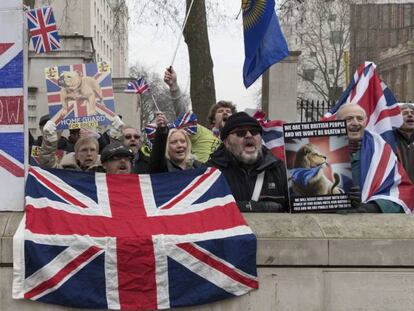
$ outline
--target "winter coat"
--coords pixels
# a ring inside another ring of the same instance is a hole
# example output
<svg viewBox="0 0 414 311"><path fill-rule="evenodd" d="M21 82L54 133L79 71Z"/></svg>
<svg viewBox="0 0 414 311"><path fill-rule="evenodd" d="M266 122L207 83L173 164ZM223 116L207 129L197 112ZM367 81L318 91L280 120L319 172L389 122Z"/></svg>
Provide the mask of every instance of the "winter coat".
<svg viewBox="0 0 414 311"><path fill-rule="evenodd" d="M252 202L252 197L256 182L257 177L261 172L265 172L263 184L258 201L266 202L271 201L279 203L280 207L276 209L279 212L288 210L288 193L286 169L284 163L280 160L274 157L266 147L262 147L262 155L254 165L248 168L239 162L222 144L211 156L206 165L216 167L223 173L238 204L240 209L244 211L242 205L246 204L240 202ZM259 211L266 211L267 206L262 206Z"/></svg>
<svg viewBox="0 0 414 311"><path fill-rule="evenodd" d="M165 155L166 146L168 134L168 128L164 129L157 129L156 136L154 140L149 161L149 167L150 173L157 173L178 171L183 169L172 161L166 158ZM197 168L202 166L202 163L194 159L190 165L192 165L188 168Z"/></svg>
<svg viewBox="0 0 414 311"><path fill-rule="evenodd" d="M75 157L75 152L68 153L59 161L56 155L57 146L57 142L50 142L44 139L41 147L39 151L39 164L44 167L51 168L56 168L72 170L79 171L87 171L104 172L104 169L101 164L100 159L100 155L98 155L97 161L86 169L83 170L79 165Z"/></svg>
<svg viewBox="0 0 414 311"><path fill-rule="evenodd" d="M414 134L409 137L404 132L397 128L394 132L398 149L397 154L398 158L402 164L411 180L414 184Z"/></svg>

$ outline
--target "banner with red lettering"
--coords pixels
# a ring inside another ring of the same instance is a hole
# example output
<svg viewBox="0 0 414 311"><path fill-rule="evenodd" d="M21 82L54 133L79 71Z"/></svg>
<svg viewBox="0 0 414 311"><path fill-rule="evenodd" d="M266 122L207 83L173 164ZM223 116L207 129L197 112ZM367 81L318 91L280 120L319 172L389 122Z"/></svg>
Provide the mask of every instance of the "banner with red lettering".
<svg viewBox="0 0 414 311"><path fill-rule="evenodd" d="M24 202L24 131L24 108L23 41L23 4L21 0L8 0L0 2L0 185L0 211L10 210L15 211L23 210Z"/></svg>

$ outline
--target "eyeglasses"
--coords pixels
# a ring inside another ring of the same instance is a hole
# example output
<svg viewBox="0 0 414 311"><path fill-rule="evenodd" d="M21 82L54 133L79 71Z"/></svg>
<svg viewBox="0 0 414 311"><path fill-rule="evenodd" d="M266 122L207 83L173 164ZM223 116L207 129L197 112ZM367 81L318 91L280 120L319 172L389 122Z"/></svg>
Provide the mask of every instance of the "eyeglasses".
<svg viewBox="0 0 414 311"><path fill-rule="evenodd" d="M262 132L261 131L259 128L253 127L255 128L243 128L237 129L233 131L230 132L230 134L235 134L239 137L245 137L248 131L253 136L257 135Z"/></svg>
<svg viewBox="0 0 414 311"><path fill-rule="evenodd" d="M137 140L140 139L140 135L136 134L134 135L128 134L123 137L126 139L131 139L132 137Z"/></svg>

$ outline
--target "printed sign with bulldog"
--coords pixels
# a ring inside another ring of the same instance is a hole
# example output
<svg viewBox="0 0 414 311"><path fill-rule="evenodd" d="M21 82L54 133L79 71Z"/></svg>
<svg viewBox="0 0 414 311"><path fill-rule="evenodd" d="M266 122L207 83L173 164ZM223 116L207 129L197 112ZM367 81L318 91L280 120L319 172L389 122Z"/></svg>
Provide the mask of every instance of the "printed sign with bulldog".
<svg viewBox="0 0 414 311"><path fill-rule="evenodd" d="M105 126L109 124L115 115L114 99L112 85L111 70L108 63L102 62L100 63L92 63L49 67L45 69L49 111L51 118L56 124L58 129L94 128L100 126Z"/></svg>

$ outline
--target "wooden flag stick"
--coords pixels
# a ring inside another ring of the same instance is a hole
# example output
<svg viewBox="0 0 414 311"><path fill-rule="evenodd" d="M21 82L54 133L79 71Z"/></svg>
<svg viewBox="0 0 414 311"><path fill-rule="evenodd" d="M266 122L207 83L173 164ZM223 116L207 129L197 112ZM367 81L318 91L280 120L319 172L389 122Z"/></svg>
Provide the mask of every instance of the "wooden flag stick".
<svg viewBox="0 0 414 311"><path fill-rule="evenodd" d="M178 51L182 36L183 36L183 32L184 30L189 16L194 2L194 0L192 0L182 26L180 35L179 36L176 46L175 52L174 52L171 63L170 64L170 69L173 65Z"/></svg>

